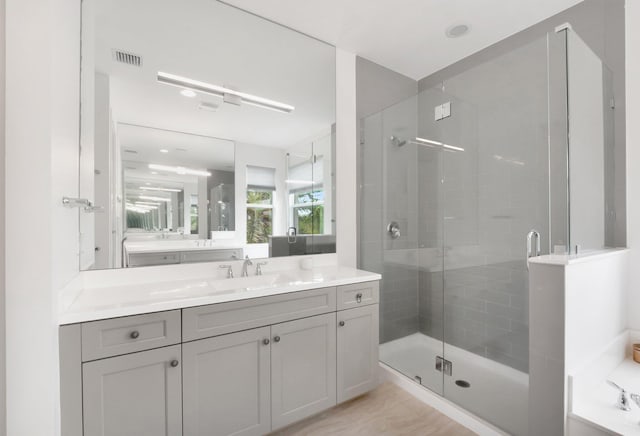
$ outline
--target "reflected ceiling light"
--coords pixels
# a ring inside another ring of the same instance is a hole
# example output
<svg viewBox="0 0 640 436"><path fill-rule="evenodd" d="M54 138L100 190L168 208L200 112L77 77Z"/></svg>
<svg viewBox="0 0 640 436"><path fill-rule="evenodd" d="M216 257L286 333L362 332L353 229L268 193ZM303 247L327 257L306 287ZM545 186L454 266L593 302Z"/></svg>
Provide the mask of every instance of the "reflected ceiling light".
<svg viewBox="0 0 640 436"><path fill-rule="evenodd" d="M126 208L127 211L130 211L140 213L149 213L150 211L150 209L146 209L144 208L138 207L131 205L127 205Z"/></svg>
<svg viewBox="0 0 640 436"><path fill-rule="evenodd" d="M158 209L158 206L155 206L140 204L136 202L137 203L133 205L129 205L129 206L147 210L154 210Z"/></svg>
<svg viewBox="0 0 640 436"><path fill-rule="evenodd" d="M160 149L159 151L162 153L169 153L169 150L165 149Z"/></svg>
<svg viewBox="0 0 640 436"><path fill-rule="evenodd" d="M459 23L453 25L449 27L445 30L445 35L450 38L457 38L466 34L470 31L471 26L467 24L463 23Z"/></svg>
<svg viewBox="0 0 640 436"><path fill-rule="evenodd" d="M180 94L185 97L192 98L196 97L197 93L194 91L190 89L184 89L180 91Z"/></svg>
<svg viewBox="0 0 640 436"><path fill-rule="evenodd" d="M246 93L234 90L221 86L211 84L176 75L162 72L157 72L157 82L189 90L219 97L231 102L239 100L243 103L263 108L285 113L290 113L294 111L295 107L291 105Z"/></svg>
<svg viewBox="0 0 640 436"><path fill-rule="evenodd" d="M525 162L524 162L520 160L509 158L504 157L500 155L493 155L494 159L496 160L521 166L525 166Z"/></svg>
<svg viewBox="0 0 640 436"><path fill-rule="evenodd" d="M135 204L145 206L143 205L152 206L158 206L162 204L159 202L140 201L136 201Z"/></svg>
<svg viewBox="0 0 640 436"><path fill-rule="evenodd" d="M181 175L186 175L205 176L205 177L212 176L210 172L202 170L197 170L179 166L171 166L155 164L150 164L147 166L151 169L172 172Z"/></svg>
<svg viewBox="0 0 640 436"><path fill-rule="evenodd" d="M198 107L198 109L212 112L216 112L218 109L218 105L212 103L206 102L201 102Z"/></svg>
<svg viewBox="0 0 640 436"><path fill-rule="evenodd" d="M162 202L169 202L172 200L168 198L167 198L151 196L146 196L140 195L138 198L142 200L148 200Z"/></svg>
<svg viewBox="0 0 640 436"><path fill-rule="evenodd" d="M150 174L155 175L159 174L155 171L151 171Z"/></svg>
<svg viewBox="0 0 640 436"><path fill-rule="evenodd" d="M435 141L419 137L416 137L415 140L419 144L429 146L434 146L441 147L448 151L455 151L464 152L465 150L464 148L447 144L437 141Z"/></svg>
<svg viewBox="0 0 640 436"><path fill-rule="evenodd" d="M180 189L170 188L154 187L146 186L142 186L138 189L152 191L175 192L179 192L183 191Z"/></svg>

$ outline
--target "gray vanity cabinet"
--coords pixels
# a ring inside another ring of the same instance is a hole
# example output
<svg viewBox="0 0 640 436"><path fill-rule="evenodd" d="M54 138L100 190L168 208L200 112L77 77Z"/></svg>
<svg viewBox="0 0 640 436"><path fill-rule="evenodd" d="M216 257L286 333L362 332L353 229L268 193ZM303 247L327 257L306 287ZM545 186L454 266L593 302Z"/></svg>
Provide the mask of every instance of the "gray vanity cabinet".
<svg viewBox="0 0 640 436"><path fill-rule="evenodd" d="M179 436L246 436L267 434L376 388L378 363L378 282L373 282L305 290L221 303L65 325L60 328L61 410L62 432L65 436Z"/></svg>
<svg viewBox="0 0 640 436"><path fill-rule="evenodd" d="M82 365L82 375L84 430L84 436L174 436L182 434L182 394L180 361L181 355L181 345L166 347L88 362Z"/></svg>
<svg viewBox="0 0 640 436"><path fill-rule="evenodd" d="M185 436L209 436L228 435L245 436L266 434L271 430L270 399L270 326L190 342L183 344L183 415Z"/></svg>
<svg viewBox="0 0 640 436"><path fill-rule="evenodd" d="M379 304L373 304L352 309L337 312L337 399L338 403L346 401L365 393L375 388L377 384L378 358L379 330L378 326L379 316Z"/></svg>
<svg viewBox="0 0 640 436"><path fill-rule="evenodd" d="M272 345L271 350L272 373L271 384L272 429L277 429L336 405L336 313L325 314L282 323L271 326Z"/></svg>

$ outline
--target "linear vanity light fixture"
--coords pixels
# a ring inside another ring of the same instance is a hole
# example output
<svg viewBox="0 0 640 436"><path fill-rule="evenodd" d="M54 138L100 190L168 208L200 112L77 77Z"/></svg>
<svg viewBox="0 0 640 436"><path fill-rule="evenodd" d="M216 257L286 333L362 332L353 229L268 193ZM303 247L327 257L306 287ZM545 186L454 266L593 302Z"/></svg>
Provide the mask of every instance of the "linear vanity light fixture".
<svg viewBox="0 0 640 436"><path fill-rule="evenodd" d="M141 195L137 197L142 200L160 201L163 202L169 202L172 200L168 198L149 196L145 196Z"/></svg>
<svg viewBox="0 0 640 436"><path fill-rule="evenodd" d="M141 190L153 191L172 192L181 192L182 190L183 189L170 188L156 187L142 186L138 188Z"/></svg>
<svg viewBox="0 0 640 436"><path fill-rule="evenodd" d="M232 102L239 99L240 102L262 108L284 113L290 113L294 111L295 107L291 105L273 100L238 91L221 86L211 84L172 74L161 72L157 72L157 81L164 84L216 96Z"/></svg>
<svg viewBox="0 0 640 436"><path fill-rule="evenodd" d="M210 172L202 170L197 170L179 166L171 166L155 164L149 164L148 167L150 169L172 172L181 175L186 175L207 176L205 177L212 176Z"/></svg>
<svg viewBox="0 0 640 436"><path fill-rule="evenodd" d="M448 150L453 151L458 151L465 152L464 148L451 145L440 142L422 138L420 137L416 137L415 140L420 144L429 146L432 145L442 147Z"/></svg>

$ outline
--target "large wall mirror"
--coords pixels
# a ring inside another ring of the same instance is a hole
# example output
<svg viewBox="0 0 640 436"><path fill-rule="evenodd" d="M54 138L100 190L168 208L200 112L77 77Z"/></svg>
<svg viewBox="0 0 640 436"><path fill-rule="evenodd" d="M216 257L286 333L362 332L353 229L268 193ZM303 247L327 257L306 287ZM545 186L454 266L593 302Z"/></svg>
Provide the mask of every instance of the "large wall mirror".
<svg viewBox="0 0 640 436"><path fill-rule="evenodd" d="M90 200L95 207L80 211L80 268L84 270L238 259L335 252L335 48L329 45L215 0L82 0L82 37L80 173L80 197Z"/></svg>

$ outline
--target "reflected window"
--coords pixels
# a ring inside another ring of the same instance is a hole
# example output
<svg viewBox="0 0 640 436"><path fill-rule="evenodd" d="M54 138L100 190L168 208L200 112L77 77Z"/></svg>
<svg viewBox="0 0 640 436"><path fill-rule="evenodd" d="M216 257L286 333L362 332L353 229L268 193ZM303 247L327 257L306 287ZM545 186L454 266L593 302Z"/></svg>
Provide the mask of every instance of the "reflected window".
<svg viewBox="0 0 640 436"><path fill-rule="evenodd" d="M273 214L275 191L275 169L265 167L247 166L247 185L246 202L247 220L246 224L247 228L247 244L268 243L270 237L273 233Z"/></svg>
<svg viewBox="0 0 640 436"><path fill-rule="evenodd" d="M321 186L311 190L307 190L290 191L289 198L291 221L296 228L299 234L324 234L324 191Z"/></svg>
<svg viewBox="0 0 640 436"><path fill-rule="evenodd" d="M198 211L198 195L191 195L190 210L190 224L191 234L199 234L198 222L199 218Z"/></svg>
<svg viewBox="0 0 640 436"><path fill-rule="evenodd" d="M273 204L274 190L265 190L247 189L247 243L268 243L268 238L272 235L273 229Z"/></svg>

